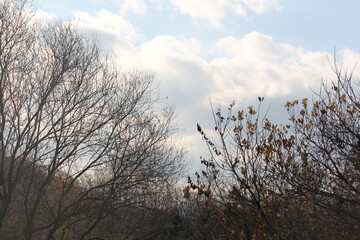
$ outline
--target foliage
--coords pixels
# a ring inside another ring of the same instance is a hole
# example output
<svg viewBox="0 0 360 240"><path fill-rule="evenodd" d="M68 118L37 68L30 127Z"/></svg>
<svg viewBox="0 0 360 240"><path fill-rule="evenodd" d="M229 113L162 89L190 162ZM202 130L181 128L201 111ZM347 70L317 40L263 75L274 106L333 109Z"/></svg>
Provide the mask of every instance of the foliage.
<svg viewBox="0 0 360 240"><path fill-rule="evenodd" d="M260 113L260 106L264 99L259 97L260 104L257 109L251 106L246 110L234 111L235 102L230 105L225 115L219 109L214 113L216 140L208 136L198 124L198 130L209 147L210 157L201 161L205 168L202 174L196 174L196 182L189 177L189 185L184 188L184 197L191 200L192 190L212 203L212 214L222 216L221 223L227 231L227 239L356 239L360 232L360 197L359 193L360 181L359 155L360 149L359 83L354 81L351 75L334 65L336 81L328 85L323 82L320 92L316 94L312 103L306 98L285 103L285 106L289 113L289 123L284 125L273 124L268 118Z"/></svg>

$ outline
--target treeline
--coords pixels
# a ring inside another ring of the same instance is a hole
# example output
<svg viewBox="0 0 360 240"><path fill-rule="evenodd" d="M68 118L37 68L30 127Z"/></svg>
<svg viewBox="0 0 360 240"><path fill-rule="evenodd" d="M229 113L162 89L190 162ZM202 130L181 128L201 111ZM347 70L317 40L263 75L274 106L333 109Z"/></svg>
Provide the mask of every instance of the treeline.
<svg viewBox="0 0 360 240"><path fill-rule="evenodd" d="M196 127L209 148L209 158L201 158L203 170L188 178L188 186L180 186L179 179L184 172L184 151L172 138L176 130L172 124L173 110L162 103L153 85L153 75L139 71L122 72L110 56L106 56L93 40L82 35L76 27L68 23L36 21L30 0L2 0L0 4L0 239L176 239L181 240L242 239L246 240L265 239L357 239L360 234L360 185L359 82L353 81L351 75L334 65L335 81L328 85L324 84L313 100L304 99L287 102L285 106L289 112L288 124L276 125L260 113L261 97L259 107L236 111L232 103L224 115L220 109L214 110L215 138L204 132L200 125Z"/></svg>

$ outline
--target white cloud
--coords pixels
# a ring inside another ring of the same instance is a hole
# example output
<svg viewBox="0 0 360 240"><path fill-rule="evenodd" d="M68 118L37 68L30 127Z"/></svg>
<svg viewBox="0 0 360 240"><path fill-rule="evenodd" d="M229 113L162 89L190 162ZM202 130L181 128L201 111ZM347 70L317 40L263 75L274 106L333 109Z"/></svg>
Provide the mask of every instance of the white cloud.
<svg viewBox="0 0 360 240"><path fill-rule="evenodd" d="M86 12L77 11L73 13L74 21L80 28L87 30L91 33L95 33L97 37L101 40L101 44L112 50L117 51L121 50L126 51L134 45L135 39L139 36L135 29L133 25L123 17L103 9L96 12L94 16Z"/></svg>
<svg viewBox="0 0 360 240"><path fill-rule="evenodd" d="M240 38L231 37L219 39L210 49L216 57L210 60L203 58L205 54L208 58L208 52L204 53L201 43L195 39L183 39L172 36L159 36L147 42L135 47L119 56L119 61L122 66L140 67L142 69L149 69L155 73L156 80L160 82L160 88L163 94L169 97L170 102L176 107L177 114L185 125L184 135L197 134L194 130L197 122L201 122L208 126L212 126L209 102L210 97L215 103L219 101L224 104L228 104L235 100L241 103L254 103L258 96L264 96L267 100L276 99L280 106L275 106L282 108L283 101L297 98L308 97L311 93L310 88L317 90L322 78L332 78L333 74L326 58L330 53L308 51L302 48L274 41L271 36L256 32L252 32ZM198 148L201 143L195 142L189 144ZM355 57L353 53L348 53L349 57ZM277 112L276 108L270 110ZM193 139L190 135L188 139Z"/></svg>
<svg viewBox="0 0 360 240"><path fill-rule="evenodd" d="M120 10L122 14L126 14L127 12L131 12L139 14L145 14L145 13L147 9L147 5L146 5L145 1L141 0L123 0L120 5Z"/></svg>
<svg viewBox="0 0 360 240"><path fill-rule="evenodd" d="M262 14L271 11L277 10L277 11L281 9L280 5L277 0L243 0L243 1L246 5L246 6L257 14Z"/></svg>
<svg viewBox="0 0 360 240"><path fill-rule="evenodd" d="M230 13L245 18L248 14L248 10L249 10L257 14L262 14L267 12L276 10L280 10L280 5L277 0L195 0L169 0L174 6L177 10L184 14L188 15L194 19L204 20L208 22L213 26L217 28L221 27L222 25L223 18ZM162 0L157 0L158 2Z"/></svg>
<svg viewBox="0 0 360 240"><path fill-rule="evenodd" d="M31 20L35 23L45 25L53 22L57 19L57 15L50 13L48 13L40 9L36 11Z"/></svg>
<svg viewBox="0 0 360 240"><path fill-rule="evenodd" d="M338 67L344 66L343 67L343 71L347 72L347 74L352 74L353 77L359 79L360 79L360 53L356 52L355 51L351 49L345 48L340 51L340 58L342 62L337 62Z"/></svg>
<svg viewBox="0 0 360 240"><path fill-rule="evenodd" d="M211 47L204 52L200 42L195 39L183 39L172 36L159 36L138 46L132 44L127 47L121 47L120 43L113 43L117 48L119 63L125 67L138 67L155 72L157 80L161 82L161 88L164 94L168 95L177 107L186 109L183 114L191 114L199 111L194 108L208 106L210 97L214 100L220 100L225 103L229 103L233 100L242 101L249 101L261 96L269 98L294 98L309 93L309 88L317 89L322 78L326 79L333 77L327 58L331 53L308 51L302 48L274 41L271 36L252 31L241 38L229 37L220 39ZM360 60L359 56L349 50L341 54L348 59L355 58ZM208 59L208 51L213 52L215 57Z"/></svg>
<svg viewBox="0 0 360 240"><path fill-rule="evenodd" d="M217 51L222 52L225 56L221 58L214 59L211 63L213 71L214 79L217 91L212 94L217 98L222 99L226 98L229 103L231 99L243 100L260 96L271 97L288 96L295 93L305 92L310 87L316 86L324 75L328 75L330 68L327 64L326 53L308 51L285 44L275 42L270 36L255 32L251 32L240 39L230 37L219 40L216 45Z"/></svg>
<svg viewBox="0 0 360 240"><path fill-rule="evenodd" d="M161 10L162 8L163 10L163 7L165 0L151 0L151 3L155 4L156 7Z"/></svg>
<svg viewBox="0 0 360 240"><path fill-rule="evenodd" d="M217 27L221 27L222 23L222 19L227 12L232 12L242 17L246 17L246 12L242 5L238 1L220 0L170 0L170 1L180 12L188 15L192 18L196 19L205 20L209 22L212 26Z"/></svg>
<svg viewBox="0 0 360 240"><path fill-rule="evenodd" d="M204 94L209 91L211 79L209 65L200 55L200 45L198 41L193 39L186 40L184 39L180 39L170 36L160 36L147 43L142 44L139 49L139 53L141 58L142 66L146 66L155 72L158 80L160 81L163 90L170 98L175 100L178 107L187 107L194 102L200 103Z"/></svg>
<svg viewBox="0 0 360 240"><path fill-rule="evenodd" d="M138 46L135 41L137 34L133 26L124 17L102 10L93 16L83 12L76 12L75 17L79 19L79 25L92 31L96 30L106 45L113 49L117 56L119 64L124 68L139 68L154 71L164 93L173 99L175 105L180 108L185 108L191 112L192 107L208 105L209 97L227 103L233 100L244 101L254 99L258 96L264 96L268 98L277 97L287 97L301 94L307 91L310 87L316 90L322 77L327 78L332 77L331 69L326 58L332 54L321 52L308 51L302 48L274 41L271 36L255 32L248 33L241 38L229 37L220 39L205 51L199 41L195 39L183 39L172 36L159 36ZM342 51L342 56L348 62L353 61L354 57L360 61L360 57L350 50ZM213 58L209 60L209 52L214 52Z"/></svg>

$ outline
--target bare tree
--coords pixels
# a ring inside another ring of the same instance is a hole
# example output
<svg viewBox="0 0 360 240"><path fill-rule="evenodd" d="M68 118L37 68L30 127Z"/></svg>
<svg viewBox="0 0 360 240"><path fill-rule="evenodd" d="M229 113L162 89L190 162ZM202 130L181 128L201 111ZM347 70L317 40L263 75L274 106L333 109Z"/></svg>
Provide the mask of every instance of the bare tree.
<svg viewBox="0 0 360 240"><path fill-rule="evenodd" d="M0 193L0 237L4 239L12 235L20 239L29 239L36 237L51 239L83 239L91 233L99 222L117 208L138 202L139 196L151 193L141 186L145 183L160 184L170 180L180 170L182 151L177 149L170 140L174 130L170 123L173 117L173 110L158 106L158 98L152 86L153 75L141 72L122 73L109 57L104 56L94 41L86 38L72 25L57 23L42 27L33 20L32 13L27 6L28 1L5 0L0 2Z"/></svg>

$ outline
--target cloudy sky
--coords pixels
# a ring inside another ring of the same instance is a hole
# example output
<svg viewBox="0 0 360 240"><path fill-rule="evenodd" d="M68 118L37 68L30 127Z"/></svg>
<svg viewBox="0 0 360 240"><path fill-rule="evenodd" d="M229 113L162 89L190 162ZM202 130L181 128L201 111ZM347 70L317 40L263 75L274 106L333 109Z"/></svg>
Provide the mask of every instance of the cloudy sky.
<svg viewBox="0 0 360 240"><path fill-rule="evenodd" d="M343 63L345 67L353 68L360 60L360 29L358 25L360 21L360 1L355 0L168 0L40 0L38 4L38 15L45 18L51 16L67 21L73 21L86 32L90 32L96 35L103 47L116 56L123 69L141 69L154 72L162 94L176 110L176 122L181 130L183 143L189 151L188 158L195 162L207 151L196 131L196 123L201 123L204 129L213 129L209 98L216 107L219 103L226 106L235 100L239 109L251 104L257 104L256 100L258 96L265 96L265 109L270 108L270 115L276 118L284 116L283 105L286 100L311 96L311 89L317 90L321 79L332 80L333 76L327 58L333 59L335 51L339 65ZM359 66L354 72L354 76L360 76Z"/></svg>

